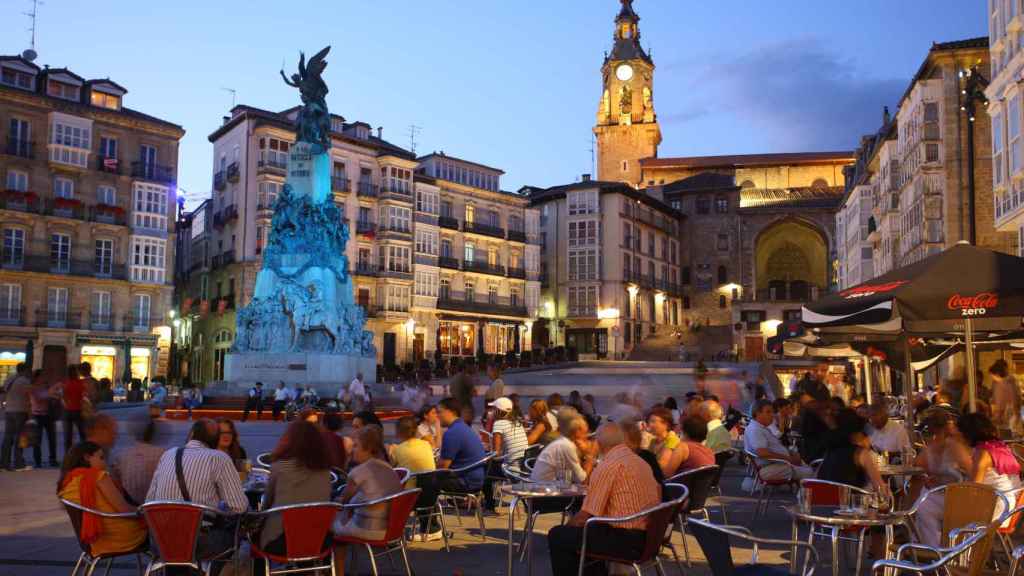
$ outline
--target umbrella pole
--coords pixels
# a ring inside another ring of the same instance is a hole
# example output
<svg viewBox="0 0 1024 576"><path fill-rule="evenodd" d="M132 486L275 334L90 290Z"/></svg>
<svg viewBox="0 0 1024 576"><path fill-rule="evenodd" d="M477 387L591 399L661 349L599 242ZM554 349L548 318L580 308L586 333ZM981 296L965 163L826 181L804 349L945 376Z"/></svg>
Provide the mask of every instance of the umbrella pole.
<svg viewBox="0 0 1024 576"><path fill-rule="evenodd" d="M973 338L973 318L967 317L964 324L965 340L966 364L968 388L969 412L974 413L977 409L976 403L977 393L976 362L974 351Z"/></svg>
<svg viewBox="0 0 1024 576"><path fill-rule="evenodd" d="M905 425L911 438L913 438L914 424L913 396L916 386L916 376L913 366L909 336L904 334L903 342L904 344L905 364L904 391L905 398L904 409Z"/></svg>
<svg viewBox="0 0 1024 576"><path fill-rule="evenodd" d="M868 404L872 404L872 369L870 356L864 355L865 375L865 399Z"/></svg>

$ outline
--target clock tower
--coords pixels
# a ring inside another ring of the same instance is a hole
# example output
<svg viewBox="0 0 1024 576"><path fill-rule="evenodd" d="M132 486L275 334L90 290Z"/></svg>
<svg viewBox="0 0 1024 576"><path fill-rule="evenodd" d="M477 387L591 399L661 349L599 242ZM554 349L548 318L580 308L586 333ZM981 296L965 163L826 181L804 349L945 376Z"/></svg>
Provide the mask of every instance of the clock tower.
<svg viewBox="0 0 1024 576"><path fill-rule="evenodd" d="M620 0L622 5L615 21L614 44L611 52L606 54L602 68L602 92L594 132L597 143L597 179L607 181L620 181L635 186L643 185L639 160L656 156L661 134L653 104L653 61L640 45L639 17L633 9L631 0Z"/></svg>

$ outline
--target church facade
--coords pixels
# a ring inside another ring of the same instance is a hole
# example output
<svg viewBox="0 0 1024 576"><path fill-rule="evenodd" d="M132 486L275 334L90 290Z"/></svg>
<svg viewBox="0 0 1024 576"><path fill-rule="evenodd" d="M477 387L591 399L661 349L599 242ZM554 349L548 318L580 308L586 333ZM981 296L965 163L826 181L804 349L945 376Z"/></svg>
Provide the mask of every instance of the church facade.
<svg viewBox="0 0 1024 576"><path fill-rule="evenodd" d="M798 319L802 304L828 292L834 284L835 214L844 194L844 168L855 160L853 151L777 153L691 157L660 157L659 151L662 135L654 105L654 61L640 44L640 18L629 0L623 0L615 21L612 50L606 54L601 70L602 84L594 132L597 148L597 182L622 182L677 211L680 222L678 237L680 249L679 276L669 281L679 286L680 333L705 356L729 351L747 359L762 358L781 324Z"/></svg>

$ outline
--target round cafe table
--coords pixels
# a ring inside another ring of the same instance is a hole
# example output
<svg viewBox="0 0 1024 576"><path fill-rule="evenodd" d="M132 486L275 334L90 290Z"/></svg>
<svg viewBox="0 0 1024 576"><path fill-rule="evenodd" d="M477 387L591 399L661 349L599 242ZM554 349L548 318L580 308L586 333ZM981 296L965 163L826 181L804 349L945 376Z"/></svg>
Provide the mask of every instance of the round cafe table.
<svg viewBox="0 0 1024 576"><path fill-rule="evenodd" d="M527 509L527 520L532 513L532 501L536 499L585 497L587 488L585 485L541 482L535 483L518 483L502 485L500 489L502 493L510 496L507 556L507 569L506 576L512 576L513 572L514 513L519 501L524 501ZM534 546L528 546L527 565L528 574L532 574L532 559ZM525 538L530 538L532 534L526 534Z"/></svg>
<svg viewBox="0 0 1024 576"><path fill-rule="evenodd" d="M792 540L799 541L799 523L805 523L832 528L832 572L834 576L839 576L839 556L838 535L842 529L884 527L885 541L884 554L886 558L894 557L894 527L898 524L904 524L909 516L907 511L891 511L885 513L870 509L855 512L835 506L816 506L805 510L798 505L783 506L783 508L792 518ZM795 573L798 552L795 546L791 550L790 571Z"/></svg>
<svg viewBox="0 0 1024 576"><path fill-rule="evenodd" d="M924 468L911 465L884 465L879 467L879 472L882 477L903 477L923 475L927 472Z"/></svg>

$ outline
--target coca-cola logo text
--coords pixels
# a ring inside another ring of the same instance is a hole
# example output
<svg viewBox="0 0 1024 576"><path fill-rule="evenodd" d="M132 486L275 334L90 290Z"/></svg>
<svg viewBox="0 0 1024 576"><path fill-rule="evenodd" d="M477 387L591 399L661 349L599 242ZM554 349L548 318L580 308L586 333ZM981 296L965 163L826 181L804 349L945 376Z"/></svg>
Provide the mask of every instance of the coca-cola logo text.
<svg viewBox="0 0 1024 576"><path fill-rule="evenodd" d="M972 296L962 296L959 294L955 294L950 297L947 302L948 309L953 310L959 310L962 316L976 316L985 315L989 309L997 308L998 304L999 298L997 293L989 292L982 292Z"/></svg>
<svg viewBox="0 0 1024 576"><path fill-rule="evenodd" d="M848 299L864 297L881 292L888 292L894 290L908 282L900 280L881 284L866 284L848 289L840 293L843 298Z"/></svg>

